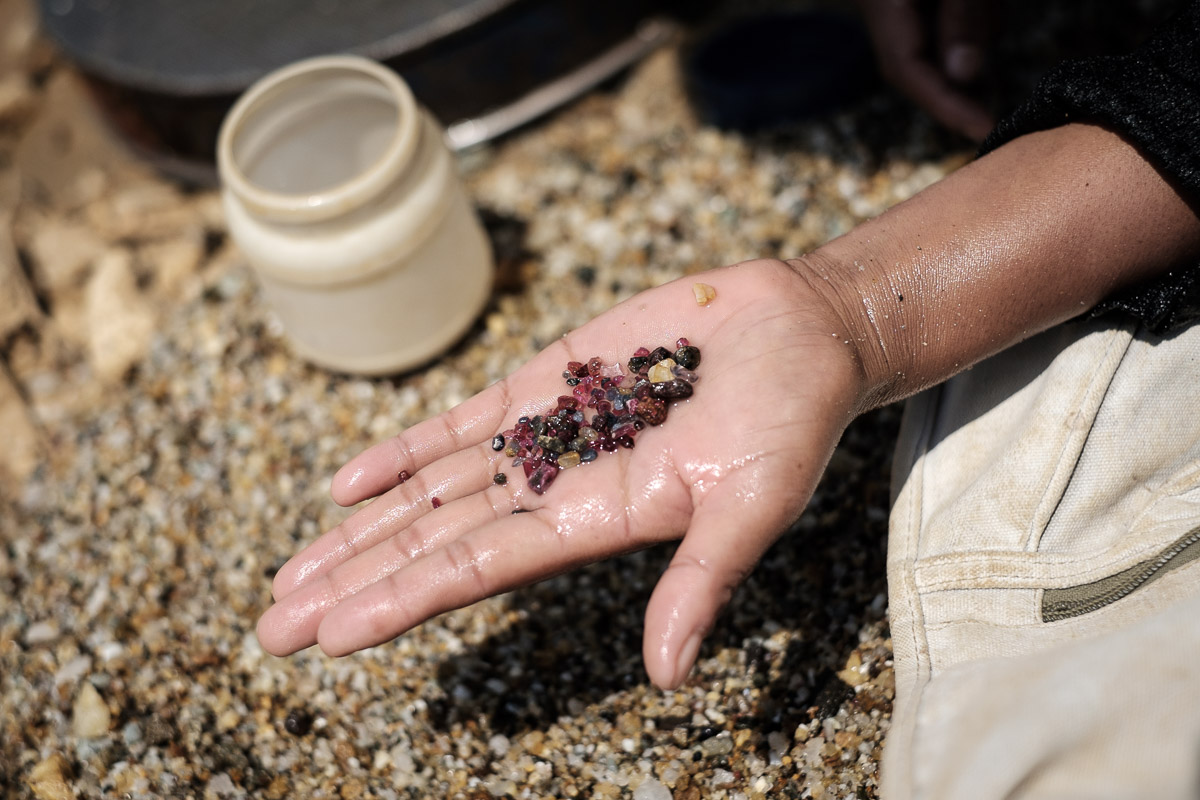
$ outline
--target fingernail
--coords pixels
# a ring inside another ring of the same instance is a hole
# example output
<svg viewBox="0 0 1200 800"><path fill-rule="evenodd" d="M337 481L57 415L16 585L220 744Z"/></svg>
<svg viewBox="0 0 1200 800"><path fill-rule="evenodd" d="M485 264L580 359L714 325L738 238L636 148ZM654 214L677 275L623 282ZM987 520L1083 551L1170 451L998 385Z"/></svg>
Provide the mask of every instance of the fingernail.
<svg viewBox="0 0 1200 800"><path fill-rule="evenodd" d="M944 68L947 75L953 80L959 83L968 83L977 78L983 65L983 52L978 46L961 43L950 45L945 54L944 61Z"/></svg>
<svg viewBox="0 0 1200 800"><path fill-rule="evenodd" d="M694 633L686 642L680 652L676 661L673 686L677 687L682 684L688 675L696 659L703 637L698 633Z"/></svg>

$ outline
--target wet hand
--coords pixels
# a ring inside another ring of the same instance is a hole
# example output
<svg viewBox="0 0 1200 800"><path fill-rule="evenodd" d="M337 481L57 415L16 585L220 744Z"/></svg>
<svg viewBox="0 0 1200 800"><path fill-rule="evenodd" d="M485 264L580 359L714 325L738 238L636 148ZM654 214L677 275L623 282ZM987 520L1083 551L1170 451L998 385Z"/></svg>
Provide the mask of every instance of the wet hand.
<svg viewBox="0 0 1200 800"><path fill-rule="evenodd" d="M801 513L844 427L859 409L862 378L833 312L805 278L783 262L759 260L708 272L697 278L715 287L718 296L707 307L696 304L689 277L637 295L556 342L516 372L460 405L364 452L345 465L333 479L333 499L345 506L376 498L292 558L277 574L273 588L276 603L259 621L258 636L268 651L282 656L317 643L328 655L343 655L390 640L435 615L599 559L684 537L654 592L645 615L644 654L651 679L661 687L675 687L685 678L719 611L770 544ZM633 449L620 449L562 473L542 495L530 491L521 469L490 443L521 416L544 413L564 391L562 371L568 361L623 363L640 346L671 345L681 335L703 350L695 395L675 403L664 425L642 430ZM511 476L503 486L493 480L499 471Z"/></svg>

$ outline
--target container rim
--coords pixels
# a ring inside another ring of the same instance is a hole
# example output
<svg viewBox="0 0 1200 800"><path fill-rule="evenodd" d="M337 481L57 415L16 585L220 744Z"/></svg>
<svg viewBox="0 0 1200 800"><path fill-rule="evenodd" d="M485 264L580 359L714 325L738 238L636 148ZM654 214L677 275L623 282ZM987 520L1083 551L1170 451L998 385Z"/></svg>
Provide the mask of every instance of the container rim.
<svg viewBox="0 0 1200 800"><path fill-rule="evenodd" d="M317 57L296 62L266 75L247 90L236 102L222 123L217 142L218 173L222 182L253 213L266 219L282 222L313 222L340 215L359 207L386 189L403 171L414 155L420 138L420 117L416 102L409 87L394 71L375 61L357 56L340 55ZM397 112L396 128L385 151L372 165L345 181L313 192L289 193L266 189L252 182L241 169L234 155L234 143L240 131L257 110L269 101L317 76L339 72L355 74L374 79L385 89Z"/></svg>

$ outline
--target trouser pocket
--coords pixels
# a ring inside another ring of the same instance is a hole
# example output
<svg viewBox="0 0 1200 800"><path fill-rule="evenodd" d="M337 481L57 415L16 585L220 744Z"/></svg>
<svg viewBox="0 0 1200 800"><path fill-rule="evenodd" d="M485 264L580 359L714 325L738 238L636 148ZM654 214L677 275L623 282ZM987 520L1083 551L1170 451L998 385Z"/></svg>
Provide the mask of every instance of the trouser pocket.
<svg viewBox="0 0 1200 800"><path fill-rule="evenodd" d="M890 609L896 661L897 705L885 759L884 782L893 797L948 796L937 792L970 777L935 759L938 748L950 748L984 774L998 771L1034 797L1036 786L1069 786L1056 780L1079 769L1116 781L1101 796L1142 796L1120 782L1136 772L1119 753L1136 754L1161 774L1143 786L1181 787L1200 747L1187 721L1200 698L1200 638L1190 628L1173 639L1158 619L1188 620L1178 609L1200 608L1200 414L1193 410L1192 394L1200 384L1200 328L1162 341L1129 326L1090 321L1066 325L1043 334L911 401L897 451L889 548ZM1197 748L1189 762L1174 767L1128 740L1131 729L1144 738L1147 730L1124 719L1140 705L1160 723L1163 732ZM1177 698L1160 708L1154 701L1155 686ZM1164 674L1150 650L1173 654ZM1104 696L1124 684L1130 688L1125 697ZM1104 786L1086 776L1076 775L1080 786ZM1111 713L1091 714L1092 704L1106 704ZM963 796L1009 796L976 791Z"/></svg>

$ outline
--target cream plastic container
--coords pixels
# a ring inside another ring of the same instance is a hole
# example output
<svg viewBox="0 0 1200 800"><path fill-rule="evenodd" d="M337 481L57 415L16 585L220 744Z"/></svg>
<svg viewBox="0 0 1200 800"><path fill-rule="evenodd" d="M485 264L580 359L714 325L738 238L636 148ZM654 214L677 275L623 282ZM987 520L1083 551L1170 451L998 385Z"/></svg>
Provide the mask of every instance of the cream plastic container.
<svg viewBox="0 0 1200 800"><path fill-rule="evenodd" d="M218 164L228 231L257 274L266 300L279 317L296 353L326 368L360 374L389 374L416 367L448 349L473 323L489 298L494 270L489 242L468 201L439 127L416 103L406 84L391 70L365 58L337 56L299 61L264 77L240 98L223 122L218 143Z"/></svg>

